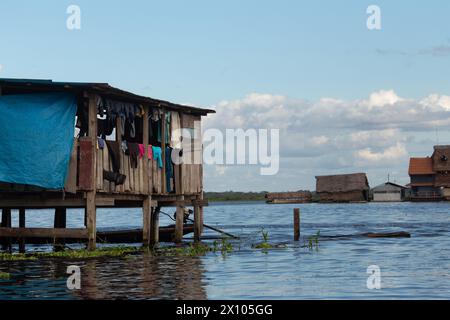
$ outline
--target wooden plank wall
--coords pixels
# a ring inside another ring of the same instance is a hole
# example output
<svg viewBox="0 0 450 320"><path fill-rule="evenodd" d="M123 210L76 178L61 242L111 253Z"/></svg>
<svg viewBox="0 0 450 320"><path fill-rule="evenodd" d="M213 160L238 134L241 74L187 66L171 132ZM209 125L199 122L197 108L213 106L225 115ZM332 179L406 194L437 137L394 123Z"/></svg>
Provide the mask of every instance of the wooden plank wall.
<svg viewBox="0 0 450 320"><path fill-rule="evenodd" d="M112 166L106 145L103 149L97 149L96 176L97 176L96 185L97 191L103 193L137 194L142 195L146 195L146 189L151 194L163 194L163 169L159 168L156 160L148 160L147 153L142 159L138 159L138 168L131 168L130 157L121 152L121 168L120 173L127 177L123 185L117 186L113 183L103 179L103 170L112 171ZM184 157L190 158L192 164L183 164L174 166L175 188L177 194L198 194L202 192L203 188L203 169L202 164L193 164L194 153L199 153L201 158L202 148L201 143L193 144L191 150L184 150ZM183 128L194 128L194 121L200 121L200 117L186 114L181 114L181 123ZM144 161L148 161L149 170L145 178Z"/></svg>
<svg viewBox="0 0 450 320"><path fill-rule="evenodd" d="M121 166L120 173L126 175L125 184L117 186L113 183L103 179L103 170L112 171L112 165L109 156L107 147L106 146L102 149L97 149L97 155L98 159L97 166L97 180L96 184L98 192L111 193L146 194L146 190L145 183L150 193L162 193L162 169L159 169L156 161L150 160L145 156L139 159L137 168L132 168L131 166L130 157L121 152ZM146 178L144 176L144 161L147 161L150 169Z"/></svg>
<svg viewBox="0 0 450 320"><path fill-rule="evenodd" d="M202 149L201 136L196 140L192 136L191 150L183 150L183 159L190 160L189 164L182 164L181 167L182 186L184 194L197 194L201 192L203 188L202 183ZM182 128L193 129L195 121L200 121L202 117L185 114L181 114L181 122ZM195 163L193 159L200 159L200 163ZM197 157L194 155L197 154Z"/></svg>

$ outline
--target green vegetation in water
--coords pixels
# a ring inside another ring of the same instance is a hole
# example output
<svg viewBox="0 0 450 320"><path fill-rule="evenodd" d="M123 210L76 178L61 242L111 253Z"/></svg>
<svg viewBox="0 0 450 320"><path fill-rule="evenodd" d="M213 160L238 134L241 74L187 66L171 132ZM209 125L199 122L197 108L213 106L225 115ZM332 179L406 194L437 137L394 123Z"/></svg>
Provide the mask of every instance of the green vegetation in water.
<svg viewBox="0 0 450 320"><path fill-rule="evenodd" d="M303 246L306 247L310 250L312 250L316 249L317 252L319 249L319 243L320 231L318 231L315 236L310 236L308 239L308 243Z"/></svg>
<svg viewBox="0 0 450 320"><path fill-rule="evenodd" d="M208 192L204 193L204 197L210 202L233 201L266 201L265 196L267 192L237 192L230 191L226 192Z"/></svg>
<svg viewBox="0 0 450 320"><path fill-rule="evenodd" d="M4 253L0 253L0 261L20 261L33 260L37 260L37 257L27 254L18 254Z"/></svg>
<svg viewBox="0 0 450 320"><path fill-rule="evenodd" d="M9 273L0 272L0 280L9 280L11 276L11 274Z"/></svg>
<svg viewBox="0 0 450 320"><path fill-rule="evenodd" d="M203 243L196 243L185 246L169 247L156 247L152 248L134 247L127 247L125 246L100 248L92 251L85 249L74 250L70 249L62 251L52 252L37 252L25 254L19 253L0 253L0 261L23 261L43 259L49 259L53 258L58 259L88 259L106 257L122 257L126 259L130 258L134 255L141 253L145 253L155 256L187 256L191 257L196 256L202 256L210 252L220 252L223 254L229 253L233 251L233 245L226 239L222 239L221 242L215 242L213 248Z"/></svg>
<svg viewBox="0 0 450 320"><path fill-rule="evenodd" d="M261 249L265 250L269 249L286 248L286 245L284 244L273 244L269 243L269 233L263 228L262 227L261 233L263 240L263 242L251 246L256 249Z"/></svg>
<svg viewBox="0 0 450 320"><path fill-rule="evenodd" d="M150 249L146 252L155 256L186 256L188 257L203 256L210 252L215 253L220 252L224 255L231 253L234 249L232 245L227 238L222 238L221 242L215 241L214 242L212 247L204 243L199 243L189 244L188 246L168 247L161 247Z"/></svg>

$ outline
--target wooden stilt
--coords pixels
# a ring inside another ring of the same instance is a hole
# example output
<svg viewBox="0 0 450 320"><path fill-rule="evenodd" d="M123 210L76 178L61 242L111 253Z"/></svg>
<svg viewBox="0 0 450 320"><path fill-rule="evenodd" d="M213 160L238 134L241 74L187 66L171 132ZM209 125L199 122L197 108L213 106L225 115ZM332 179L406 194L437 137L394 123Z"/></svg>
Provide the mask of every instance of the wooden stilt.
<svg viewBox="0 0 450 320"><path fill-rule="evenodd" d="M152 205L151 196L148 196L143 202L143 245L145 246L149 246L150 244L151 223L152 209Z"/></svg>
<svg viewBox="0 0 450 320"><path fill-rule="evenodd" d="M199 211L199 215L200 232L200 237L203 232L204 228L204 210L203 206L200 206ZM203 190L200 195L200 200L204 200L204 197Z"/></svg>
<svg viewBox="0 0 450 320"><path fill-rule="evenodd" d="M294 211L294 241L299 241L300 239L300 210L299 208L295 208Z"/></svg>
<svg viewBox="0 0 450 320"><path fill-rule="evenodd" d="M54 220L54 228L57 229L65 229L66 227L67 212L66 208L57 208L55 209ZM59 251L63 250L65 242L64 239L55 239L54 244L54 249L55 251Z"/></svg>
<svg viewBox="0 0 450 320"><path fill-rule="evenodd" d="M175 231L174 242L177 243L181 243L182 241L183 236L184 216L184 209L183 205L179 204L177 204L176 213L176 220ZM180 204L184 201L184 196L181 196L177 199Z"/></svg>
<svg viewBox="0 0 450 320"><path fill-rule="evenodd" d="M202 229L203 225L202 225L200 208L196 203L194 206L194 240L195 242L199 242L201 237Z"/></svg>
<svg viewBox="0 0 450 320"><path fill-rule="evenodd" d="M156 207L152 212L151 217L151 224L150 241L150 245L152 246L156 246L159 242L159 219L160 207Z"/></svg>
<svg viewBox="0 0 450 320"><path fill-rule="evenodd" d="M97 107L94 94L88 94L89 99L88 112L89 116L88 135L91 140L92 144L91 146L92 150L92 161L90 170L91 180L91 185L90 189L86 194L86 214L87 216L86 221L88 233L88 250L95 250L96 246L96 169L96 159L97 151L96 147L97 143Z"/></svg>
<svg viewBox="0 0 450 320"><path fill-rule="evenodd" d="M11 209L3 209L2 212L2 221L1 226L5 228L11 228ZM2 249L12 251L11 240L10 238L5 238L2 242Z"/></svg>
<svg viewBox="0 0 450 320"><path fill-rule="evenodd" d="M26 209L23 208L19 209L19 228L24 228L26 227L26 223L25 210ZM25 253L26 249L25 238L21 238L19 242L19 252L21 253Z"/></svg>
<svg viewBox="0 0 450 320"><path fill-rule="evenodd" d="M88 250L95 250L96 248L96 213L95 196L95 192L88 192L87 194L86 205L87 223L88 235Z"/></svg>

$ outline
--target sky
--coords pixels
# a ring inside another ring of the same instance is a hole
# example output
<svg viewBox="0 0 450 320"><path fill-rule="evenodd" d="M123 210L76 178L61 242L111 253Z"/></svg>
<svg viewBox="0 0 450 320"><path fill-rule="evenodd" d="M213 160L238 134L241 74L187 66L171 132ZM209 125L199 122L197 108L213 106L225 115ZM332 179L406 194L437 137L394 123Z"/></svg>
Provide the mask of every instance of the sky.
<svg viewBox="0 0 450 320"><path fill-rule="evenodd" d="M445 0L415 1L365 1L361 0L341 1L270 1L266 0L222 1L125 1L44 0L40 1L2 0L0 4L0 78L39 78L68 81L107 82L114 86L150 97L215 109L217 114L205 119L205 128L253 128L280 129L280 171L274 176L260 176L260 167L252 165L228 166L205 165L205 191L283 191L315 188L315 175L354 172L367 172L371 186L386 182L389 173L391 181L406 184L409 156L430 156L434 143L450 144L450 76L450 2ZM68 5L78 5L81 10L81 30L69 30L66 26ZM378 5L381 11L381 30L369 30L366 25L368 17L366 10L369 5Z"/></svg>

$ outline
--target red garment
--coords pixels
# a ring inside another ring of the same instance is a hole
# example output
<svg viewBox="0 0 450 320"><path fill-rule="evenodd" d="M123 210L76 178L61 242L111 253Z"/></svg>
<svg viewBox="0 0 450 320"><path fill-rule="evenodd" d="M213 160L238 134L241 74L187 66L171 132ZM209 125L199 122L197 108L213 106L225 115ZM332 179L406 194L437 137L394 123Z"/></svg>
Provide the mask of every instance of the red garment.
<svg viewBox="0 0 450 320"><path fill-rule="evenodd" d="M142 158L144 156L145 152L145 148L143 144L139 144L139 158Z"/></svg>

